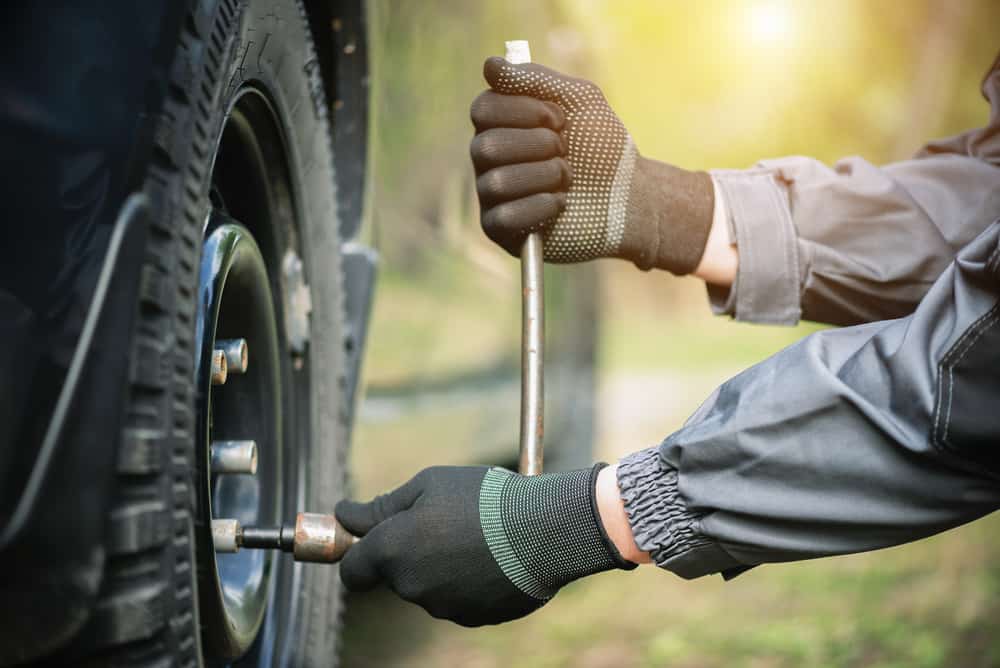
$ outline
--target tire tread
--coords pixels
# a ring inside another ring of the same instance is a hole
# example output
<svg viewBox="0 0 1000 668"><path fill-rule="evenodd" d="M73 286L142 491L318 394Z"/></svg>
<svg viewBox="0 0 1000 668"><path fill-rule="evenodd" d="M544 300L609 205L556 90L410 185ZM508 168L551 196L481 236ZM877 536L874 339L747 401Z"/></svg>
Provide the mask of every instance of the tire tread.
<svg viewBox="0 0 1000 668"><path fill-rule="evenodd" d="M192 534L194 502L189 480L195 423L193 418L194 384L193 372L195 276L201 231L198 208L212 151L203 118L214 110L228 38L235 33L236 0L194 1L181 27L178 48L170 71L163 111L157 119L143 189L152 204L151 228L141 275L138 322L130 352L129 401L118 454L116 492L109 520L108 557L101 597L84 633L88 662L95 665L200 666L200 633L195 602L197 587Z"/></svg>

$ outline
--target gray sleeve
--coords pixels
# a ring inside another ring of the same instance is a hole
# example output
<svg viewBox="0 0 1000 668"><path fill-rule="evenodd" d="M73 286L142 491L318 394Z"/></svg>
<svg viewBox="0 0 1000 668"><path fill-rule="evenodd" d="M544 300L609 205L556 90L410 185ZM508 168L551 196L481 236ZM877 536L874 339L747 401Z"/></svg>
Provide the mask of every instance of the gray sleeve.
<svg viewBox="0 0 1000 668"><path fill-rule="evenodd" d="M709 286L709 297L713 310L742 320L793 325L800 318L842 325L907 316L956 254L1000 215L1000 72L996 63L983 81L983 93L993 108L987 126L925 146L914 159L878 167L859 157L845 158L831 167L809 158L793 157L762 161L751 170L718 170L711 173L727 206L730 234L739 250L740 261L735 284L730 290Z"/></svg>
<svg viewBox="0 0 1000 668"><path fill-rule="evenodd" d="M830 167L810 158L794 157L764 161L750 171L716 171L712 174L727 204L730 229L741 256L733 294L713 288L709 294L714 310L742 320L767 323L794 324L801 318L836 324L852 324L907 315L956 253L1000 214L1000 168L972 157L943 154L877 167L858 157L844 159Z"/></svg>
<svg viewBox="0 0 1000 668"><path fill-rule="evenodd" d="M638 546L651 552L657 564L688 578L716 572L733 573L754 565L871 550L914 540L968 522L1000 507L1000 385L995 378L1000 361L1000 223L996 221L965 248L935 282L912 315L898 319L815 333L721 385L685 425L658 446L622 460L617 478Z"/></svg>

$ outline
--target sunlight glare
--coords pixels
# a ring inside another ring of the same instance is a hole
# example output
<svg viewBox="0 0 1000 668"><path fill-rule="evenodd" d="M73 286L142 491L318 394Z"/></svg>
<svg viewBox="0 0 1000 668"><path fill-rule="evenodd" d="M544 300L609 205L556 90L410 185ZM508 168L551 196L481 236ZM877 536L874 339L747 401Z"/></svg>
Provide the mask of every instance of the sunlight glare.
<svg viewBox="0 0 1000 668"><path fill-rule="evenodd" d="M784 41L788 38L791 31L792 20L790 7L786 4L774 2L761 2L749 8L748 24L751 40L760 43L771 43Z"/></svg>

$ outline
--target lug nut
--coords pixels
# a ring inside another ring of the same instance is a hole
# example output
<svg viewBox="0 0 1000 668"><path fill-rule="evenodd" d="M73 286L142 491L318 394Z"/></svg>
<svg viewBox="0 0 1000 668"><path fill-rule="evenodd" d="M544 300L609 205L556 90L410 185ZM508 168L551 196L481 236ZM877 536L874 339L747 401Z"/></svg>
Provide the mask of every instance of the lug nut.
<svg viewBox="0 0 1000 668"><path fill-rule="evenodd" d="M245 474L256 475L258 459L256 442L252 440L226 440L224 441L214 441L210 447L211 473L216 474L231 473L229 474Z"/></svg>
<svg viewBox="0 0 1000 668"><path fill-rule="evenodd" d="M212 373L211 377L213 385L221 385L225 383L227 379L228 369L226 354L221 350L215 349L212 355Z"/></svg>
<svg viewBox="0 0 1000 668"><path fill-rule="evenodd" d="M235 553L239 551L239 547L241 528L238 520L234 519L212 519L212 534L215 551L219 553Z"/></svg>
<svg viewBox="0 0 1000 668"><path fill-rule="evenodd" d="M245 339L239 338L237 339L230 339L216 340L215 345L217 350L221 350L225 354L228 368L228 373L235 374L242 374L246 372L248 365L248 347Z"/></svg>

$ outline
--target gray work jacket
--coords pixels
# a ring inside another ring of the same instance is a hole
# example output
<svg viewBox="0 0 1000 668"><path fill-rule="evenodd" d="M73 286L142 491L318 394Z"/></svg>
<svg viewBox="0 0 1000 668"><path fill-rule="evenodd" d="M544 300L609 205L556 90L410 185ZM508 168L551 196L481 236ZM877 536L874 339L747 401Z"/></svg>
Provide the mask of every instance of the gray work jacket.
<svg viewBox="0 0 1000 668"><path fill-rule="evenodd" d="M741 257L736 282L728 294L709 291L714 310L739 319L771 323L793 323L802 318L849 326L815 333L721 385L682 428L657 447L631 454L620 462L617 478L637 543L659 565L687 578L712 573L735 574L753 565L877 549L921 538L978 518L1000 506L1000 73L997 61L982 85L992 109L987 127L926 145L913 159L879 168L859 158L844 159L832 167L801 157L764 161L751 170L712 173L728 207L728 223Z"/></svg>

